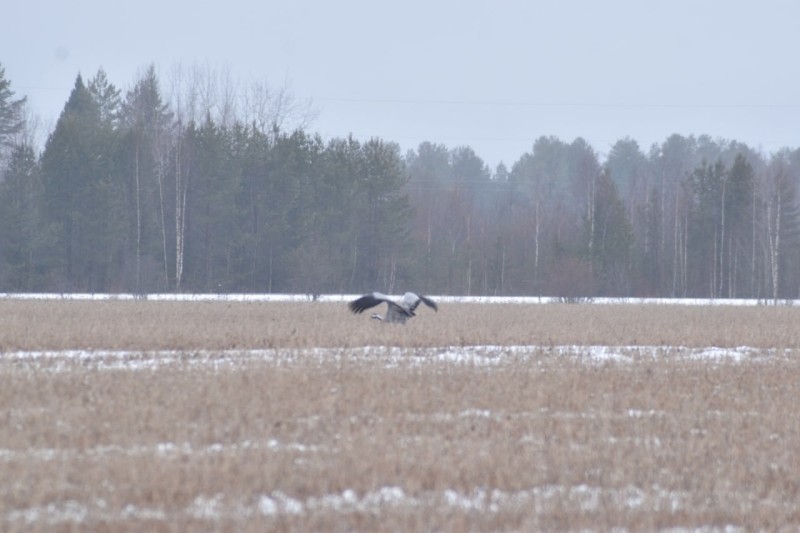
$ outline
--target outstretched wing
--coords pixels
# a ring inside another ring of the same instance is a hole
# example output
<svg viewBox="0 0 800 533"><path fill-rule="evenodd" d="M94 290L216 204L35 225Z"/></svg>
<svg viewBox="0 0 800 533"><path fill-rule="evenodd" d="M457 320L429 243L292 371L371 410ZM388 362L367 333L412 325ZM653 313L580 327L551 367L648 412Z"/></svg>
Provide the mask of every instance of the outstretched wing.
<svg viewBox="0 0 800 533"><path fill-rule="evenodd" d="M422 302L429 307L437 311L438 309L437 304L432 300L424 296L418 295L414 293L408 292L403 296L403 302L412 314L418 306L420 302Z"/></svg>
<svg viewBox="0 0 800 533"><path fill-rule="evenodd" d="M438 312L438 307L436 303L431 299L421 295L420 294L419 298L425 305L433 309L433 310Z"/></svg>
<svg viewBox="0 0 800 533"><path fill-rule="evenodd" d="M349 303L348 306L353 313L358 314L365 310L376 306L383 302L388 302L389 300L376 293L365 295Z"/></svg>

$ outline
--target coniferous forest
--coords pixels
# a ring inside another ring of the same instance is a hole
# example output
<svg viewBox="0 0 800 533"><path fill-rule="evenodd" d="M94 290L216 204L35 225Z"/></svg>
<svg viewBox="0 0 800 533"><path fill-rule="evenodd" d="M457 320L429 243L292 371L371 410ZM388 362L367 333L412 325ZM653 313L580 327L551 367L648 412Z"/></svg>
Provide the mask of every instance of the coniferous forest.
<svg viewBox="0 0 800 533"><path fill-rule="evenodd" d="M789 148L767 155L736 141L675 134L648 148L629 138L619 139L604 158L584 140L539 136L513 164L490 169L469 146L449 147L427 141L404 154L391 139L322 138L301 120L291 121L291 97L261 87L249 92L246 105L204 93L197 82L167 93L153 66L145 70L129 90L118 89L101 70L87 81L79 75L56 123L40 149L30 139L24 95L17 95L0 65L0 292L260 292L353 293L371 290L467 295L617 296L796 299L800 288L800 149Z"/></svg>

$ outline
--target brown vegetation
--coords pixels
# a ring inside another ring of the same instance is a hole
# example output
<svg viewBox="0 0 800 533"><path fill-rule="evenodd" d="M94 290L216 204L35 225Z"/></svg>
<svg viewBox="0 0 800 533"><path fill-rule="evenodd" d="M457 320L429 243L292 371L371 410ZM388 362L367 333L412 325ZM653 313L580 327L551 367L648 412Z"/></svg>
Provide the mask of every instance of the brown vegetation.
<svg viewBox="0 0 800 533"><path fill-rule="evenodd" d="M187 357L158 368L102 370L78 358L42 358L23 364L7 352L0 360L0 530L88 529L181 530L193 529L266 530L475 530L717 528L773 529L799 525L800 422L790 411L800 396L800 366L791 355L797 346L797 310L790 308L452 305L421 314L406 327L386 326L349 314L341 304L274 304L118 302L16 302L0 301L0 350L82 349L181 350ZM659 357L591 364L544 349L524 364L513 358L490 367L442 362L417 365L409 358L355 357L349 347L368 345L427 346L526 344L663 345ZM240 365L190 365L192 351L274 347L285 351L314 346L344 347L329 358L250 360ZM769 356L737 363L679 358L672 346L786 347L788 357Z"/></svg>
<svg viewBox="0 0 800 533"><path fill-rule="evenodd" d="M677 305L471 304L443 305L437 313L425 308L404 327L380 324L364 315L352 315L344 304L327 302L300 303L125 301L28 301L0 300L0 351L80 349L178 350L247 348L344 347L370 345L429 346L486 344L497 345L600 345L741 346L789 348L800 347L800 309L788 306L689 306Z"/></svg>

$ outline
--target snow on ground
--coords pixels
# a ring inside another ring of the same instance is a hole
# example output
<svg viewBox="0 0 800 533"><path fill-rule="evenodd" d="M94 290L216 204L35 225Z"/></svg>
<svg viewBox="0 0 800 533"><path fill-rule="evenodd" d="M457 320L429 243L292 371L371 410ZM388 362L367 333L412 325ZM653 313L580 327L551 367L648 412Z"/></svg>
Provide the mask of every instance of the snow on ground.
<svg viewBox="0 0 800 533"><path fill-rule="evenodd" d="M127 504L120 510L101 498L91 501L68 500L13 509L0 518L1 527L13 528L75 526L104 523L115 524L131 521L167 522L181 518L217 523L242 522L260 517L277 519L330 513L341 515L356 513L380 514L390 512L417 513L429 510L492 514L534 509L537 516L562 507L587 512L613 508L623 512L668 509L675 513L693 508L697 495L657 486L606 487L581 484L577 485L541 485L513 491L477 487L469 491L448 489L409 494L397 485L361 493L351 489L296 498L277 490L242 498L221 494L198 494L183 508L175 509ZM741 364L765 362L787 357L791 354L742 346L733 348L701 348L658 346L500 346L486 345L421 348L384 347L238 350L154 351L73 350L0 352L0 372L100 370L107 371L154 371L164 367L216 370L258 364L279 365L335 363L343 359L381 365L387 368L433 365L466 365L487 371L509 364L528 363L534 365L563 358L592 365L628 365L647 360L701 361L716 364ZM70 461L76 458L104 460L115 455L154 457L213 456L246 449L263 449L276 453L308 454L337 453L336 447L271 439L263 441L244 440L239 442L215 443L200 448L187 442L164 442L147 445L107 445L78 450L33 447L25 450L0 449L0 461ZM509 416L479 409L427 414L433 420ZM665 416L660 411L629 409L620 415L635 418ZM550 416L584 416L576 413L546 414ZM516 416L536 416L536 413L523 413ZM743 501L752 496L742 492ZM521 436L520 443L531 437ZM410 412L409 417L421 416Z"/></svg>
<svg viewBox="0 0 800 533"><path fill-rule="evenodd" d="M416 512L426 509L449 509L484 514L535 508L537 514L562 506L591 512L607 505L623 510L669 509L674 513L691 506L693 494L653 486L613 488L585 485L543 485L512 492L478 487L467 493L451 489L411 494L394 485L361 494L351 489L297 499L277 490L242 500L219 494L197 494L185 508L179 510L128 505L119 512L102 499L85 503L71 500L10 510L1 521L11 527L82 525L88 521L116 523L129 520L166 521L180 517L210 521L246 520L255 517L281 517L320 513L381 513L389 509ZM792 351L765 350L746 346L734 347L628 346L528 345L506 346L486 345L413 348L378 346L347 348L161 351L78 350L0 352L0 373L36 371L59 372L89 369L108 371L153 371L163 367L216 370L254 365L334 364L340 361L361 361L390 368L435 365L464 365L491 371L504 365L535 364L562 359L593 365L627 365L649 360L698 361L713 364L737 364L758 363L790 358ZM106 446L83 450L31 448L23 451L0 448L0 461L70 461L70 454L105 457L116 454L152 456L213 455L239 448L265 448L277 453L286 452L305 454L330 453L334 450L297 442L280 442L275 439L263 442L246 441L212 445L198 450L188 443L163 443L130 447ZM225 295L160 295L147 295L147 300L192 301L349 301L358 295ZM748 300L594 299L590 303L644 303L690 305L758 305L764 301ZM132 300L140 298L129 294L0 294L1 299ZM443 302L544 304L559 299L537 298L434 297ZM433 417L491 417L496 415L486 410L472 409L457 413L439 413ZM631 409L625 414L634 418L664 416L660 412Z"/></svg>
<svg viewBox="0 0 800 533"><path fill-rule="evenodd" d="M361 294L254 294L232 293L182 294L170 293L139 294L123 293L0 293L0 300L141 300L164 301L226 301L249 302L294 302L309 301L332 302L346 302L357 298ZM749 306L775 304L790 306L800 304L800 300L739 299L669 298L584 298L566 299L558 297L514 296L443 296L429 295L438 302L447 303L516 304L544 304L570 301L575 303L596 304L646 304L669 305L722 305Z"/></svg>
<svg viewBox="0 0 800 533"><path fill-rule="evenodd" d="M298 499L276 491L243 501L232 500L223 494L199 495L179 513L185 517L209 521L243 520L257 516L273 517L321 512L333 512L338 514L363 513L379 513L389 508L399 510L446 509L482 513L493 513L534 508L539 512L547 508L568 503L585 512L597 511L602 506L633 510L641 508L671 509L673 512L685 507L691 498L691 494L667 490L656 485L645 489L633 486L617 489L583 485L572 486L548 485L513 492L478 488L468 493L449 489L413 495L396 486L387 486L360 494L350 488L340 492ZM62 503L31 507L12 511L6 518L6 522L29 525L38 524L56 525L84 523L90 515L94 521L110 521L131 519L148 520L168 520L173 513L157 507L138 507L131 505L125 507L121 516L108 512L106 502L101 499L89 504L69 500Z"/></svg>
<svg viewBox="0 0 800 533"><path fill-rule="evenodd" d="M155 504L148 506L125 505L122 509L112 507L102 498L81 502L73 499L14 509L0 518L0 522L15 527L79 525L105 523L113 524L129 521L157 521L166 522L180 518L216 522L244 521L258 517L275 518L330 513L341 515L364 513L378 515L392 511L403 513L417 513L429 510L490 514L535 510L537 515L556 509L568 508L583 512L617 509L621 511L668 509L674 513L697 507L697 495L689 491L672 490L655 484L647 486L606 487L588 484L568 485L544 484L513 491L476 487L470 490L445 489L408 493L398 486L385 486L376 490L361 492L351 489L296 498L278 490L242 498L229 496L222 493L198 494L183 508L163 508ZM181 459L185 456L214 456L243 450L265 449L275 453L309 454L336 454L339 450L333 447L270 439L264 441L244 440L239 442L215 443L200 447L187 443L162 442L157 444L128 446L106 445L83 449L30 448L25 450L0 449L0 461L69 461L77 458L105 460L118 455ZM432 413L424 416L439 421L457 418L482 418L509 415L477 409L469 409L454 413ZM627 410L620 415L635 418L664 416L660 411ZM740 498L746 502L752 495L743 491ZM518 416L537 416L537 413L519 413ZM417 419L420 414L408 413L409 417ZM738 497L735 491L730 497ZM577 413L563 413L573 416Z"/></svg>
<svg viewBox="0 0 800 533"><path fill-rule="evenodd" d="M713 363L735 363L769 361L790 356L788 351L767 350L744 346L731 348L711 347L701 348L658 346L552 346L526 345L508 346L479 345L465 346L410 348L379 346L348 348L269 349L233 350L203 350L181 351L176 350L142 351L92 350L36 351L20 351L0 353L0 372L40 369L50 371L73 371L76 364L84 368L137 371L152 370L169 366L216 369L241 367L252 364L280 365L337 363L343 360L383 365L387 368L441 364L464 365L486 368L520 364L535 364L555 358L562 358L590 364L624 364L647 360L706 361Z"/></svg>

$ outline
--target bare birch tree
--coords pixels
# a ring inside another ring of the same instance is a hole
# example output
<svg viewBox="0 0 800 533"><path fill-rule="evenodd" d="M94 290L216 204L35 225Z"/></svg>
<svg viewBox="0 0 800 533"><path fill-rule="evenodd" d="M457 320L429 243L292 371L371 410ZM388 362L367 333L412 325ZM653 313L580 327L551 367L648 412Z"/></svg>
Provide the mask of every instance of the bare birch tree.
<svg viewBox="0 0 800 533"><path fill-rule="evenodd" d="M160 235L160 259L164 276L162 285L165 289L169 287L169 277L167 255L165 201L165 166L171 140L169 129L172 117L167 105L162 100L155 67L151 65L144 72L132 90L128 92L123 108L123 117L133 149L132 157L135 215L135 284L137 292L142 292L142 268L143 248L146 238L144 230L152 223Z"/></svg>

